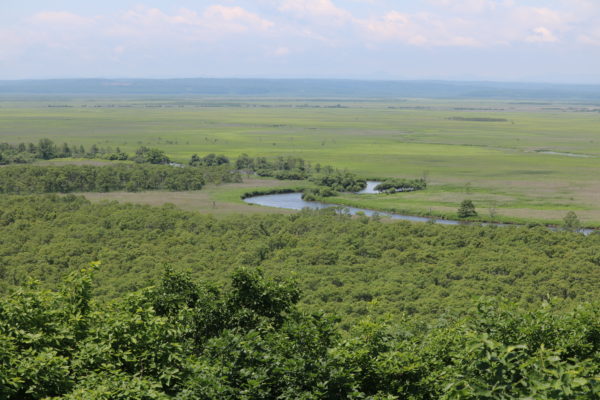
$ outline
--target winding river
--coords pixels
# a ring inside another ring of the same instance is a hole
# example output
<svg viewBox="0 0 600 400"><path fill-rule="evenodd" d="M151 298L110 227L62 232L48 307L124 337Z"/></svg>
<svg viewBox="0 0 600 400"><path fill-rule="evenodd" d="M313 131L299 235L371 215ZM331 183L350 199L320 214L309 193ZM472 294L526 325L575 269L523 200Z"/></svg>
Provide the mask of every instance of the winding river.
<svg viewBox="0 0 600 400"><path fill-rule="evenodd" d="M250 204L296 210L301 210L305 208L317 210L326 208L341 207L351 214L363 213L368 216L378 215L388 217L394 219L405 220L419 222L427 222L431 218L405 215L372 210L338 205L334 204L324 203L316 201L306 201L302 199L302 193L287 193L283 194L261 195L247 198L243 200ZM435 219L436 223L452 225L457 225L465 222L451 220Z"/></svg>
<svg viewBox="0 0 600 400"><path fill-rule="evenodd" d="M261 195L249 197L243 200L247 203L264 206L295 210L301 210L306 208L316 210L337 207L343 207L344 210L353 215L359 213L363 213L368 216L378 215L388 217L392 219L419 222L428 222L432 221L439 224L450 225L458 225L473 224L503 226L509 226L508 224L496 223L471 223L463 221L442 219L438 219L400 214L346 206L315 201L306 201L302 199L302 193L285 193L281 194ZM380 182L368 181L365 189L357 193L364 194L370 194L379 193L373 189ZM595 231L592 229L582 229L580 232L587 235Z"/></svg>

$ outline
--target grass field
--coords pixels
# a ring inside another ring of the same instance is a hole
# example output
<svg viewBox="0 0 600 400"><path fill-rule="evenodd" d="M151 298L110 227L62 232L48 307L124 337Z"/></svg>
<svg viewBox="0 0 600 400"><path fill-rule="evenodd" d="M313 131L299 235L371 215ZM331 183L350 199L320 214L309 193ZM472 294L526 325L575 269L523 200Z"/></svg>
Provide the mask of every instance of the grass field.
<svg viewBox="0 0 600 400"><path fill-rule="evenodd" d="M238 213L280 213L287 214L295 212L291 210L277 209L257 206L240 201L241 196L248 191L258 188L266 190L277 187L288 187L293 188L302 186L302 182L294 181L284 181L246 178L243 183L219 185L209 184L199 191L172 192L168 191L122 192L96 193L98 192L81 193L92 202L105 201L114 201L146 204L154 206L159 206L169 203L188 211L196 211L213 214L217 216Z"/></svg>
<svg viewBox="0 0 600 400"><path fill-rule="evenodd" d="M295 155L315 163L330 164L370 178L427 176L431 188L422 192L374 197L343 196L342 201L371 208L407 210L417 213L453 214L462 199L472 198L482 216L491 211L499 218L556 222L572 209L587 226L600 225L600 107L594 104L416 100L380 101L316 100L147 98L132 99L6 99L0 102L0 141L12 142L33 141L47 137L58 143L111 146L132 152L141 145L160 147L176 161L185 161L193 154L221 153L234 158L243 152L253 156ZM196 201L212 205L212 198L231 195L234 191L207 188L206 192L168 201L185 207ZM232 196L230 210L246 212L247 208ZM542 151L571 154L579 156L541 153Z"/></svg>

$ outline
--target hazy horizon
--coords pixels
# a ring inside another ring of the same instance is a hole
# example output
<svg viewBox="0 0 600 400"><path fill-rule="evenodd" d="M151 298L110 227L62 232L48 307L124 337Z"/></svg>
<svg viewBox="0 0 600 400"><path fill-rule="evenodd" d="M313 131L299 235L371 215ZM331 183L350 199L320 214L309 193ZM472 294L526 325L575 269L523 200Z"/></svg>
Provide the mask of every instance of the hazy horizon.
<svg viewBox="0 0 600 400"><path fill-rule="evenodd" d="M124 81L145 81L190 80L252 80L275 81L297 81L301 80L312 81L327 81L382 82L415 83L479 84L536 85L561 86L600 86L600 81L596 82L551 81L541 80L538 81L532 80L489 79L491 80L473 79L438 79L434 78L428 79L417 79L387 78L367 77L363 78L357 77L315 77L295 76L285 77L263 76L151 76L147 77L133 76L116 76L94 76L80 77L76 76L54 77L10 78L0 78L1 82L36 81L50 81L65 80L74 81L78 80L82 81L89 80Z"/></svg>

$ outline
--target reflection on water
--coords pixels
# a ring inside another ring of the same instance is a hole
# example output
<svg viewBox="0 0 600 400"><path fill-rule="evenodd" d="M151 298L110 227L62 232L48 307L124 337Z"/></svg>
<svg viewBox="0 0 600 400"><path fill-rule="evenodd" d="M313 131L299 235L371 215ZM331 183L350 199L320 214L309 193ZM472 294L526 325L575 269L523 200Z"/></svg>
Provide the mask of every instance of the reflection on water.
<svg viewBox="0 0 600 400"><path fill-rule="evenodd" d="M375 190L375 187L382 182L377 181L368 181L367 180L365 189L362 190L356 193L361 194L377 194L381 192Z"/></svg>

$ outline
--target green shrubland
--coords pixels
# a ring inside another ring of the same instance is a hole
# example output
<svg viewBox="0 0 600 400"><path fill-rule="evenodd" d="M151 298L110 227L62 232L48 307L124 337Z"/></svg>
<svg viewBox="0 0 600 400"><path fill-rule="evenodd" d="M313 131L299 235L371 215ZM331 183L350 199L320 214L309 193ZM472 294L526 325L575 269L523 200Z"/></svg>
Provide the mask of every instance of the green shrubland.
<svg viewBox="0 0 600 400"><path fill-rule="evenodd" d="M526 311L495 301L480 302L475 315L456 321L448 321L424 328L408 319L398 326L371 318L362 319L348 334L340 334L334 322L322 314L301 312L295 305L301 293L293 282L265 279L259 271L240 269L234 272L226 288L217 287L208 282L196 283L187 275L167 270L156 284L107 305L98 305L92 294L93 283L90 268L70 275L57 291L42 290L31 283L0 300L0 394L5 400L69 399L424 399L597 399L600 394L600 311L596 305L583 304L569 313L558 312L546 303L535 311Z"/></svg>
<svg viewBox="0 0 600 400"><path fill-rule="evenodd" d="M397 321L405 314L428 320L444 315L463 315L482 296L503 296L526 307L535 307L551 298L559 309L569 310L581 302L597 299L600 291L600 235L584 235L567 232L553 232L545 228L456 226L402 222L387 223L364 217L352 217L336 210L306 211L289 215L235 215L218 217L179 210L172 206L155 207L109 202L93 204L78 196L43 195L39 196L0 196L0 288L4 293L27 282L28 277L40 279L45 287L54 287L69 273L95 260L103 263L96 273L98 298L108 300L147 286L160 275L164 265L190 270L195 278L224 282L236 267L262 268L268 276L295 276L303 293L299 305L304 310L321 310L340 316L344 328L371 312L376 315L389 315Z"/></svg>

